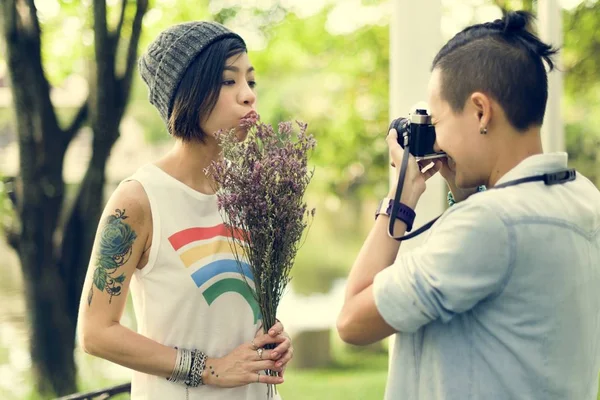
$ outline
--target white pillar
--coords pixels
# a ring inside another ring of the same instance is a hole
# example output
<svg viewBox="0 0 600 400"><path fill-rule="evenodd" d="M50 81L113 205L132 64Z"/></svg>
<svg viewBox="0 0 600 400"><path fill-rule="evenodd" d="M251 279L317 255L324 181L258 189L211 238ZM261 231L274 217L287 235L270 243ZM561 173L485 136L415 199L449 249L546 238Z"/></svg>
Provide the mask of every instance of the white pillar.
<svg viewBox="0 0 600 400"><path fill-rule="evenodd" d="M548 76L549 86L549 93L544 122L542 129L542 139L544 151L547 152L566 151L565 146L564 128L563 124L561 104L563 89L563 73L557 70L553 70ZM540 37L543 41L552 45L557 48L561 48L563 44L562 15L562 11L558 0L538 0L538 28ZM558 68L562 68L561 57L562 52L558 53L556 65Z"/></svg>
<svg viewBox="0 0 600 400"><path fill-rule="evenodd" d="M427 90L431 66L433 59L443 44L441 32L441 0L393 0L390 30L390 120L402 116L406 117L412 106L419 101L427 101ZM416 208L415 229L443 212L445 195L447 191L444 180L439 175L434 177L427 182L427 189ZM422 237L418 237L402 243L400 251L405 251L415 247L422 241ZM393 179L392 173L389 179Z"/></svg>
<svg viewBox="0 0 600 400"><path fill-rule="evenodd" d="M442 46L441 24L442 0L392 0L392 12L390 23L390 121L400 116L406 116L414 104L420 101L427 101L427 90L431 65L434 57ZM447 191L445 181L439 175L430 179L427 183L427 189L421 198L416 210L415 229L443 212L445 199ZM400 252L412 249L422 242L424 236L420 236L402 243ZM390 340L389 347L391 353L393 351L394 341ZM393 179L392 173L389 179Z"/></svg>

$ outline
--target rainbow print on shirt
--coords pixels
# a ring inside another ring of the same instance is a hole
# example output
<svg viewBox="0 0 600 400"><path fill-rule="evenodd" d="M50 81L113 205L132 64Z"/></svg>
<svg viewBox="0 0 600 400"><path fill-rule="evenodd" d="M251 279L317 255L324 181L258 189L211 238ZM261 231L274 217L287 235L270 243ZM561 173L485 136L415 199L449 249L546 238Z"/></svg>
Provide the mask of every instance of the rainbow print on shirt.
<svg viewBox="0 0 600 400"><path fill-rule="evenodd" d="M246 283L242 274L250 281L254 280L248 264L242 261L242 272L236 260L229 241L233 233L223 224L210 227L196 227L183 230L171 235L168 239L174 249L178 254L184 265L190 273L192 279L201 291L209 306L221 295L228 292L234 292L243 296L252 309L255 323L261 318L259 308L251 290ZM238 239L242 239L237 231L234 237Z"/></svg>

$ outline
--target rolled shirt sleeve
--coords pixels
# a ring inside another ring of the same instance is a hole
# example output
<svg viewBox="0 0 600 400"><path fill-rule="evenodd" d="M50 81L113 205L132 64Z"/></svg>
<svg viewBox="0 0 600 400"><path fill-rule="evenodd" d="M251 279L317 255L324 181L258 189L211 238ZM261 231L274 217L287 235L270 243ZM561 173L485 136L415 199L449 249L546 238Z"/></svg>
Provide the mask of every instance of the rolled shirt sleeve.
<svg viewBox="0 0 600 400"><path fill-rule="evenodd" d="M508 279L512 262L514 238L500 216L493 210L478 202L455 205L438 222L432 229L429 237L424 244L412 251L401 254L394 264L377 274L374 280L373 289L377 309L385 321L399 332L414 332L424 325L439 318L445 323L455 315L471 309L479 302L500 292Z"/></svg>

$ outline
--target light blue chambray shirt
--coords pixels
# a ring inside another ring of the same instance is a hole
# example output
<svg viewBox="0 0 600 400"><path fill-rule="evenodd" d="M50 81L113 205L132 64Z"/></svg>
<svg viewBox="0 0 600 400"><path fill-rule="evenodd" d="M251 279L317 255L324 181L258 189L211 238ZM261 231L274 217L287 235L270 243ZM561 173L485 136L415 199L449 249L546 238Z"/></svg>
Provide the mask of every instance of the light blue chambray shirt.
<svg viewBox="0 0 600 400"><path fill-rule="evenodd" d="M374 281L375 302L383 318L399 332L395 337L385 399L396 400L542 399L596 400L600 367L600 193L588 179L578 173L575 181L549 186L536 182L478 193L448 209L432 228L424 243L415 250L401 254L395 263L378 274ZM498 183L567 168L567 156L564 152L530 156L502 177Z"/></svg>

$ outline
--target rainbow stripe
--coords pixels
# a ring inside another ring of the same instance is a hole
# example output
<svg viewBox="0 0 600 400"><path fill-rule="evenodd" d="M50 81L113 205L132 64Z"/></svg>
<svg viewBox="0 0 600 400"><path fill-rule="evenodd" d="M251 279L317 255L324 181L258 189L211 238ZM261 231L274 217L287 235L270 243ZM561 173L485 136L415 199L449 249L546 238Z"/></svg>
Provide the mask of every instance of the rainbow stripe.
<svg viewBox="0 0 600 400"><path fill-rule="evenodd" d="M254 281L249 265L243 261L238 264L232 249L235 248L237 254L242 254L239 241L243 241L243 232L239 231L231 232L223 223L212 227L198 227L186 229L171 235L168 239L173 248L178 254L186 269L190 270L191 277L197 286L203 290L202 294L209 305L224 293L231 292L240 294L249 304L253 312L255 324L261 318L260 311L252 290L246 283ZM232 237L238 240L234 243L229 243ZM230 276L237 273L240 278L234 278Z"/></svg>

